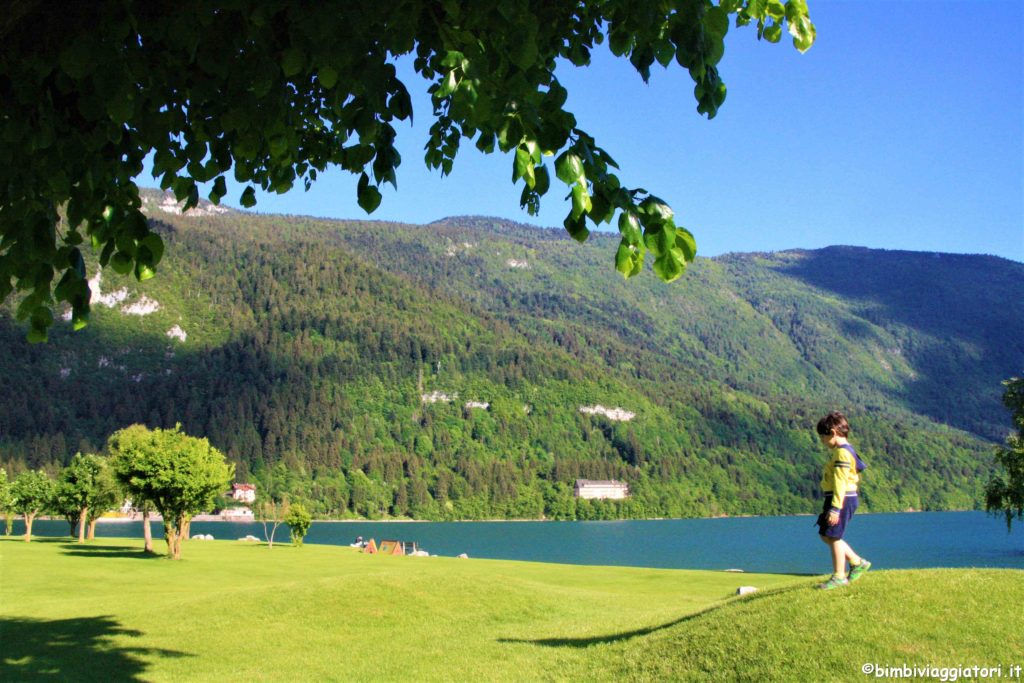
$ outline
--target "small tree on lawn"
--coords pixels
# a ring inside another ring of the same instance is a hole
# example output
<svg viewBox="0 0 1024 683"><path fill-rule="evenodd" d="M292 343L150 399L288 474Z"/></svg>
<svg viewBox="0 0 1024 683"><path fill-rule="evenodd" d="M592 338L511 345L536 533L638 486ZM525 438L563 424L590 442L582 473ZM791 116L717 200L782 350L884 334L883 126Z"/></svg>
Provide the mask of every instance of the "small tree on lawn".
<svg viewBox="0 0 1024 683"><path fill-rule="evenodd" d="M94 454L85 454L77 453L69 464L61 473L57 485L55 500L55 509L67 518L73 529L77 522L78 528L78 543L85 542L87 528L89 538L93 539L95 521L107 510L115 505L119 497L119 492L107 459Z"/></svg>
<svg viewBox="0 0 1024 683"><path fill-rule="evenodd" d="M62 470L61 475L56 484L51 512L62 516L69 525L69 536L74 538L76 534L76 527L79 523L80 510L77 493L62 480L64 472ZM84 522L81 527L84 529Z"/></svg>
<svg viewBox="0 0 1024 683"><path fill-rule="evenodd" d="M310 514L303 505L296 503L290 507L284 521L289 527L292 544L296 546L302 546L304 539L308 532L312 522L312 518Z"/></svg>
<svg viewBox="0 0 1024 683"><path fill-rule="evenodd" d="M31 536L32 524L38 514L47 509L52 505L55 489L54 482L40 469L39 471L25 471L16 478L11 488L11 492L15 510L23 515L26 527L25 541L30 542Z"/></svg>
<svg viewBox="0 0 1024 683"><path fill-rule="evenodd" d="M264 530L264 536L269 548L273 547L274 538L277 529L284 521L289 512L290 506L287 499L279 500L269 497L255 502L255 511L257 519L262 525Z"/></svg>
<svg viewBox="0 0 1024 683"><path fill-rule="evenodd" d="M141 494L140 499L149 500L162 515L168 547L168 555L173 559L180 559L182 541L192 516L211 505L219 494L229 485L234 473L234 466L226 462L222 453L208 443L208 439L192 437L180 431L180 424L169 430L157 429L151 430L142 425L133 425L112 434L108 441L108 447L113 455L118 479L126 484L127 489Z"/></svg>
<svg viewBox="0 0 1024 683"><path fill-rule="evenodd" d="M95 483L90 507L89 507L86 520L87 526L87 540L93 540L95 536L95 529L97 521L103 514L119 505L123 498L123 492L108 461L101 458L103 467Z"/></svg>
<svg viewBox="0 0 1024 683"><path fill-rule="evenodd" d="M121 488L130 499L135 508L142 511L142 519L144 539L144 552L153 553L152 537L150 525L150 516L153 510L153 502L146 497L148 480L142 474L140 463L147 441L151 436L148 429L141 425L133 425L112 434L108 439L107 448L111 455L110 463L115 477Z"/></svg>
<svg viewBox="0 0 1024 683"><path fill-rule="evenodd" d="M995 459L1002 472L993 476L986 487L986 509L993 514L1005 516L1008 530L1012 527L1013 518L1024 519L1024 378L1015 377L1003 382L1006 389L1003 396L1003 402L1012 411L1012 420L1016 430L1007 437L1005 445L996 448Z"/></svg>
<svg viewBox="0 0 1024 683"><path fill-rule="evenodd" d="M12 532L13 502L13 498L11 492L11 484L8 478L7 471L0 467L0 511L4 515L5 521L5 536L10 536Z"/></svg>

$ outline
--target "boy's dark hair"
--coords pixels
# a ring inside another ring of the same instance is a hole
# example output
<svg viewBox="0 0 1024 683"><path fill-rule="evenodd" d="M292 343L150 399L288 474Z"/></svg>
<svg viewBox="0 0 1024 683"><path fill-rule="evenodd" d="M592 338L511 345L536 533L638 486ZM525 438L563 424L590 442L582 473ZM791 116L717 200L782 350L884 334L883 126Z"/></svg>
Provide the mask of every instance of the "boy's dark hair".
<svg viewBox="0 0 1024 683"><path fill-rule="evenodd" d="M834 429L834 433L844 438L848 436L850 429L847 419L841 412L833 411L818 421L816 430L819 435L831 436Z"/></svg>

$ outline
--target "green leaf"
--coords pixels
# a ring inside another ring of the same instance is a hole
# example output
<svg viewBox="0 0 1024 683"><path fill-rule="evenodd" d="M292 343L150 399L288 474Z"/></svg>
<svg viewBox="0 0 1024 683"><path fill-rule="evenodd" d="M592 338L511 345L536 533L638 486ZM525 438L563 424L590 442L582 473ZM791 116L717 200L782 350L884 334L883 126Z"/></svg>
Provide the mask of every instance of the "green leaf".
<svg viewBox="0 0 1024 683"><path fill-rule="evenodd" d="M764 28L763 36L769 43L777 43L780 41L782 33L782 26L778 22Z"/></svg>
<svg viewBox="0 0 1024 683"><path fill-rule="evenodd" d="M692 262L696 255L697 249L695 240L692 234L687 229L676 227L676 247L682 251L685 261Z"/></svg>
<svg viewBox="0 0 1024 683"><path fill-rule="evenodd" d="M654 55L656 60L664 67L668 67L671 63L675 56L675 49L673 45L670 41L662 39L657 41L653 45Z"/></svg>
<svg viewBox="0 0 1024 683"><path fill-rule="evenodd" d="M522 70L526 70L533 66L538 57L537 38L537 25L536 20L532 17L526 17L525 21L528 22L526 34L521 36L514 44L510 53L510 57L513 63Z"/></svg>
<svg viewBox="0 0 1024 683"><path fill-rule="evenodd" d="M661 224L657 229L647 229L644 234L643 241L646 247L658 257L662 257L675 247L675 229L669 224Z"/></svg>
<svg viewBox="0 0 1024 683"><path fill-rule="evenodd" d="M729 17L725 10L717 6L711 6L704 15L703 20L704 27L706 31L719 38L724 37L728 31L729 25Z"/></svg>
<svg viewBox="0 0 1024 683"><path fill-rule="evenodd" d="M640 212L644 214L654 221L659 223L672 220L674 214L671 208L661 200L655 197L649 197L642 202L639 208Z"/></svg>
<svg viewBox="0 0 1024 683"><path fill-rule="evenodd" d="M281 69L285 76L290 78L298 74L303 68L305 59L302 52L294 48L289 48L282 53L281 64Z"/></svg>
<svg viewBox="0 0 1024 683"><path fill-rule="evenodd" d="M522 145L516 147L514 165L513 182L522 177L526 179L526 183L528 187L533 188L535 184L535 180L533 170L533 161L529 151Z"/></svg>
<svg viewBox="0 0 1024 683"><path fill-rule="evenodd" d="M115 241L112 239L106 242L100 255L99 260L100 265L104 267L107 266L116 246Z"/></svg>
<svg viewBox="0 0 1024 683"><path fill-rule="evenodd" d="M681 263L673 253L667 252L656 258L653 264L653 270L658 277L665 282L671 282L679 278L683 273L685 268L685 264Z"/></svg>
<svg viewBox="0 0 1024 683"><path fill-rule="evenodd" d="M62 277L54 289L54 297L59 301L63 301L70 300L72 292L79 279L72 270L67 270Z"/></svg>
<svg viewBox="0 0 1024 683"><path fill-rule="evenodd" d="M145 281L154 277L156 273L150 266L138 261L135 266L135 276L140 281Z"/></svg>
<svg viewBox="0 0 1024 683"><path fill-rule="evenodd" d="M357 189L357 201L360 207L369 214L376 210L381 203L382 197L377 188L369 184L369 178L364 172L360 178Z"/></svg>
<svg viewBox="0 0 1024 683"><path fill-rule="evenodd" d="M289 148L289 142L287 137L283 136L276 136L270 139L269 144L270 153L274 157L283 157Z"/></svg>
<svg viewBox="0 0 1024 683"><path fill-rule="evenodd" d="M118 251L113 256L110 261L110 266L118 273L123 275L131 272L133 264L132 258L124 252Z"/></svg>
<svg viewBox="0 0 1024 683"><path fill-rule="evenodd" d="M446 52L445 56L441 61L441 65L450 69L462 66L465 61L465 57L464 52L452 50Z"/></svg>
<svg viewBox="0 0 1024 683"><path fill-rule="evenodd" d="M542 195L546 194L550 186L550 177L546 165L540 164L534 168L535 183L533 189L538 195Z"/></svg>
<svg viewBox="0 0 1024 683"><path fill-rule="evenodd" d="M148 264L155 265L159 263L162 258L164 251L164 246L161 236L155 233L149 233L141 242L141 246L145 247L151 253L152 257Z"/></svg>
<svg viewBox="0 0 1024 683"><path fill-rule="evenodd" d="M217 206L226 193L226 184L224 176L222 175L217 177L211 190L208 196L210 201Z"/></svg>
<svg viewBox="0 0 1024 683"><path fill-rule="evenodd" d="M59 61L61 68L67 75L76 80L80 79L92 72L95 67L95 58L92 52L93 46L88 43L86 36L78 36L59 54Z"/></svg>
<svg viewBox="0 0 1024 683"><path fill-rule="evenodd" d="M642 238L639 220L633 213L624 210L620 215L618 223L619 231L625 241L632 245L637 246L642 243Z"/></svg>
<svg viewBox="0 0 1024 683"><path fill-rule="evenodd" d="M766 5L766 14L778 22L785 16L785 8L781 0L767 0Z"/></svg>
<svg viewBox="0 0 1024 683"><path fill-rule="evenodd" d="M322 87L329 90L334 88L337 82L338 74L336 70L329 66L324 66L319 69L318 74L318 79Z"/></svg>
<svg viewBox="0 0 1024 683"><path fill-rule="evenodd" d="M434 93L434 98L439 99L443 99L451 95L456 89L458 84L458 80L455 71L453 70L448 71L438 88Z"/></svg>
<svg viewBox="0 0 1024 683"><path fill-rule="evenodd" d="M627 31L622 29L612 31L609 35L609 47L614 55L621 56L627 53L632 46L633 40L633 35Z"/></svg>
<svg viewBox="0 0 1024 683"><path fill-rule="evenodd" d="M406 88L399 83L400 89L394 93L389 101L388 108L395 117L400 120L404 120L412 116L413 111L411 98Z"/></svg>
<svg viewBox="0 0 1024 683"><path fill-rule="evenodd" d="M573 239L581 243L585 242L589 236L589 231L586 226L586 220L584 215L577 218L570 216L563 221L563 226Z"/></svg>
<svg viewBox="0 0 1024 683"><path fill-rule="evenodd" d="M560 155L556 160L555 164L556 176L565 183L571 185L585 180L582 163L581 159L575 154L567 151Z"/></svg>
<svg viewBox="0 0 1024 683"><path fill-rule="evenodd" d="M251 186L248 186L244 191L240 199L240 204L246 208L250 208L256 205L255 189Z"/></svg>
<svg viewBox="0 0 1024 683"><path fill-rule="evenodd" d="M107 112L113 122L118 124L122 124L128 121L132 118L135 109L133 100L124 94L118 94L107 100L106 105Z"/></svg>
<svg viewBox="0 0 1024 683"><path fill-rule="evenodd" d="M604 193L598 191L590 196L591 200L591 207L588 211L588 215L595 224L606 223L610 223L616 208L607 198Z"/></svg>
<svg viewBox="0 0 1024 683"><path fill-rule="evenodd" d="M72 268L79 278L84 280L86 275L86 269L84 259L79 249L77 248L72 250L70 257L71 266Z"/></svg>
<svg viewBox="0 0 1024 683"><path fill-rule="evenodd" d="M590 212L592 205L591 199L586 186L584 183L578 183L572 186L572 209L571 214L573 219L577 219Z"/></svg>
<svg viewBox="0 0 1024 683"><path fill-rule="evenodd" d="M801 53L806 52L814 43L816 36L816 29L810 19L807 6L805 0L789 0L785 6L785 14L789 32L793 38L793 44Z"/></svg>
<svg viewBox="0 0 1024 683"><path fill-rule="evenodd" d="M626 278L630 278L642 272L643 264L643 253L642 249L630 244L625 239L621 241L616 253L616 270Z"/></svg>

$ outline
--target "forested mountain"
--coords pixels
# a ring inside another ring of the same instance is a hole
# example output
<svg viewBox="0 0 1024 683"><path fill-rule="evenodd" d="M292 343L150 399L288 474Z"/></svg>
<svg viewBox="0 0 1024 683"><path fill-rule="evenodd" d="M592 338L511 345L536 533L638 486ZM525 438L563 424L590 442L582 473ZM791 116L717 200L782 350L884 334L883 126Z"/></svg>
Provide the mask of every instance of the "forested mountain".
<svg viewBox="0 0 1024 683"><path fill-rule="evenodd" d="M990 469L992 445L1010 429L999 382L1024 366L1024 265L994 257L881 251L845 247L701 259L672 286L645 275L626 282L610 267L617 240L597 233L582 247L556 232L481 217L453 218L422 226L253 215L209 207L183 216L159 193L147 193L147 212L169 247L158 277L142 284L107 272L97 284L90 327L73 334L69 323L56 325L47 345L29 345L9 302L0 314L0 460L11 469L64 464L76 450L99 450L110 432L137 421L206 437L238 464L238 478L309 503L318 514L460 519L494 517L590 518L798 512L814 511L822 455L812 429L819 415L837 407L850 415L855 442L869 461L864 498L871 510L974 508ZM634 495L625 503L576 503L571 484L576 477L625 479Z"/></svg>

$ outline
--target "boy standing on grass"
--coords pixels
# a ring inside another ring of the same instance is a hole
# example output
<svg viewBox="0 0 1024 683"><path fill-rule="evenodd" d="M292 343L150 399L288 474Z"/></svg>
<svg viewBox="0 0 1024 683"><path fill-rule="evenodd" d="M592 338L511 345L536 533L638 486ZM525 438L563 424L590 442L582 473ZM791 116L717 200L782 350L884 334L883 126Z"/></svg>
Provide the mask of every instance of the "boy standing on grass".
<svg viewBox="0 0 1024 683"><path fill-rule="evenodd" d="M821 483L824 494L824 508L817 521L820 537L830 548L833 565L833 574L826 583L819 584L818 588L826 590L848 585L851 581L855 581L871 568L871 563L856 554L843 538L847 526L858 506L857 486L859 481L859 472L865 468L856 452L847 440L849 425L845 416L839 412L832 412L818 421L816 430L822 443L830 450L830 456L825 466ZM851 568L848 578L846 571L847 560Z"/></svg>

